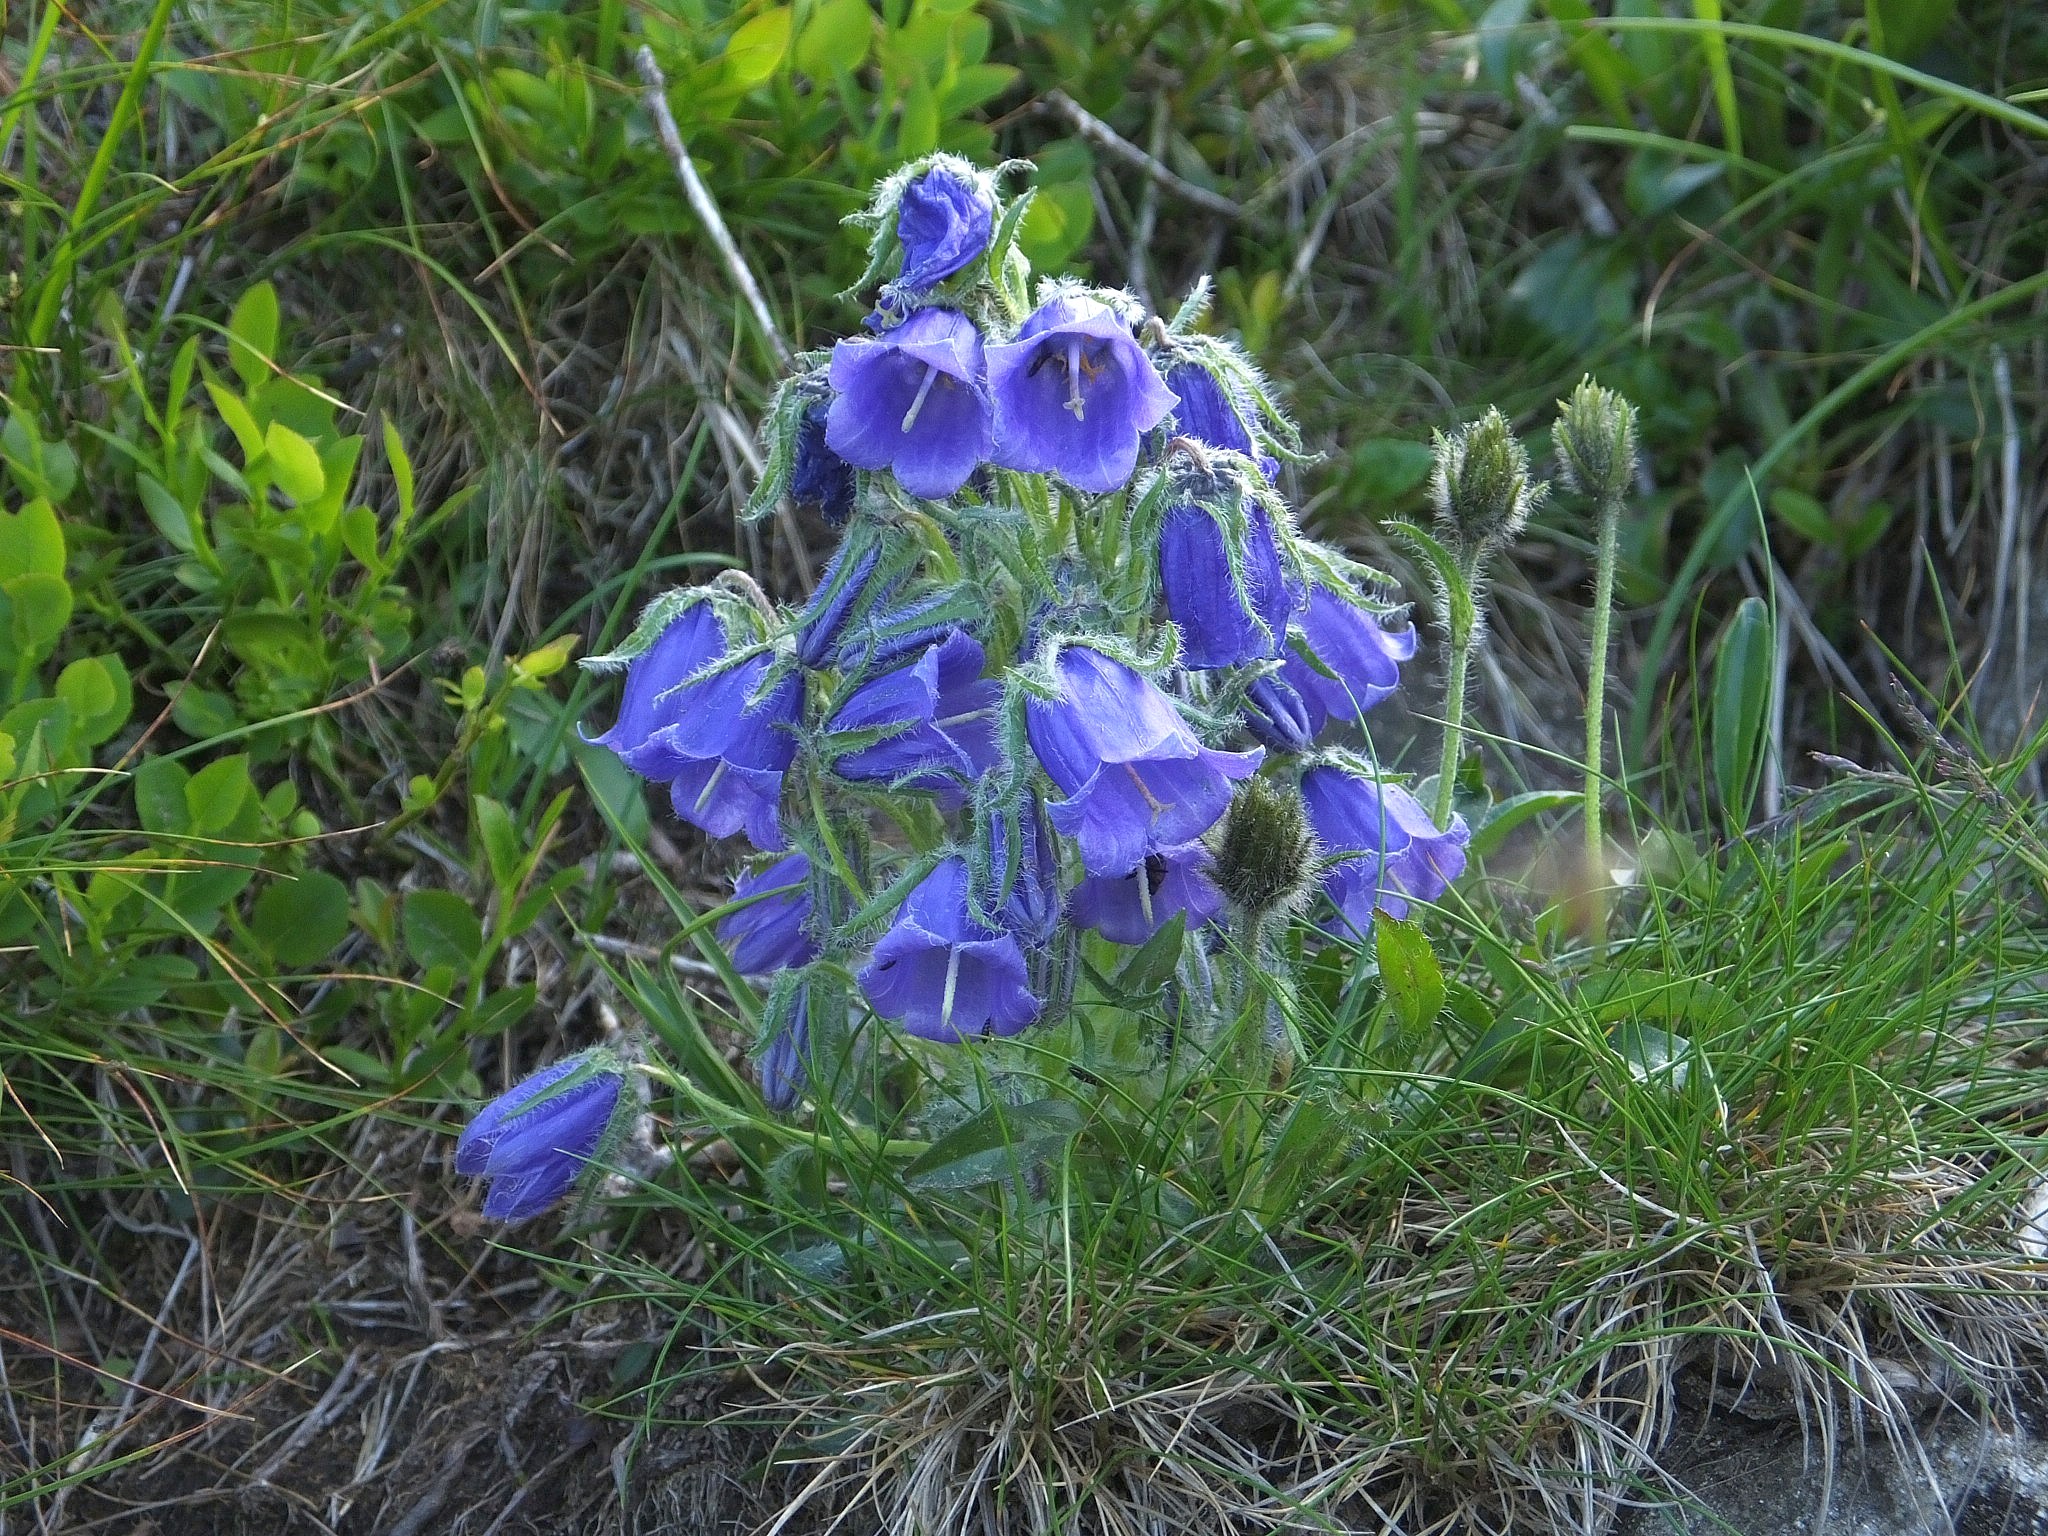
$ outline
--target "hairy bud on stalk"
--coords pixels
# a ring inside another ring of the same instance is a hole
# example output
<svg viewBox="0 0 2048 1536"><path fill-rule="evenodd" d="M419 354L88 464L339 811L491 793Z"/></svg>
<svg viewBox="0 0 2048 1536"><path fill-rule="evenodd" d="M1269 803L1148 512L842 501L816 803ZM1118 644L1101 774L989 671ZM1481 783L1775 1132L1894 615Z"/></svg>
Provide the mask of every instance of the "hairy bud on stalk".
<svg viewBox="0 0 2048 1536"><path fill-rule="evenodd" d="M1588 376L1577 385L1568 401L1559 401L1559 415L1553 430L1560 477L1568 487L1604 505L1622 501L1633 482L1637 465L1637 415L1635 407L1616 392L1598 385Z"/></svg>
<svg viewBox="0 0 2048 1536"><path fill-rule="evenodd" d="M1299 910L1310 893L1317 849L1300 796L1262 778L1246 780L1236 791L1224 819L1212 879L1235 907L1254 919L1279 910Z"/></svg>
<svg viewBox="0 0 2048 1536"><path fill-rule="evenodd" d="M1547 484L1529 481L1529 457L1497 407L1491 407L1478 420L1447 436L1438 432L1434 439L1435 467L1428 487L1440 530L1446 542L1468 550L1492 549L1510 542L1547 496Z"/></svg>

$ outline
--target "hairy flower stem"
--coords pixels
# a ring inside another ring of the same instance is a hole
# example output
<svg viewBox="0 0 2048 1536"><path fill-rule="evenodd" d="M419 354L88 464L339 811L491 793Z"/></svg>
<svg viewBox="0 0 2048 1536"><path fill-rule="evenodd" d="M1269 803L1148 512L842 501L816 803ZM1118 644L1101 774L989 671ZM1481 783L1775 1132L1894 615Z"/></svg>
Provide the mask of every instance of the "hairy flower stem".
<svg viewBox="0 0 2048 1536"><path fill-rule="evenodd" d="M1448 827L1454 806L1455 783L1461 752L1464 710L1470 666L1476 646L1477 606L1481 596L1479 578L1483 556L1476 554L1463 564L1461 575L1470 603L1461 617L1455 597L1449 600L1450 647L1444 711L1444 726L1433 818L1439 828Z"/></svg>
<svg viewBox="0 0 2048 1536"><path fill-rule="evenodd" d="M1591 623L1587 700L1584 799L1585 874L1590 936L1596 948L1606 945L1608 892L1602 810L1605 711L1604 701L1609 651L1621 497L1604 498L1599 509L1599 530L1595 574L1595 592Z"/></svg>

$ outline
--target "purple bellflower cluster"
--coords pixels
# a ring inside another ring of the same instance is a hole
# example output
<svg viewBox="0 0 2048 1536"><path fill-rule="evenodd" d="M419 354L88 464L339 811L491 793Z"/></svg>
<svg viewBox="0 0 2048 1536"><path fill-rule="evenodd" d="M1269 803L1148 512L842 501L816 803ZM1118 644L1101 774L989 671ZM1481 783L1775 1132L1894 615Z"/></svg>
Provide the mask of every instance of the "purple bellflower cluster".
<svg viewBox="0 0 2048 1536"><path fill-rule="evenodd" d="M940 153L883 182L865 215L875 307L858 333L799 359L764 422L765 469L748 513L763 517L788 497L844 527L841 545L808 605L780 611L738 572L655 600L623 648L588 665L626 672L616 722L596 740L668 793L675 815L711 836L751 845L718 932L735 968L767 991L756 1055L765 1103L782 1110L830 1087L876 1016L912 1037L957 1046L1065 1026L1115 967L1115 946L1144 946L1175 924L1182 1017L1228 1012L1217 962L1233 933L1264 961L1267 921L1323 893L1314 935L1357 943L1380 914L1439 897L1464 867L1465 824L1441 827L1373 764L1358 722L1395 688L1417 641L1412 624L1375 597L1389 582L1300 533L1278 483L1300 440L1238 349L1200 331L1206 287L1169 319L1146 314L1129 294L1033 276L1015 238L1026 200L1003 196L998 174ZM1228 862L1262 855L1244 808L1279 804L1291 818L1286 872L1249 875Z"/></svg>

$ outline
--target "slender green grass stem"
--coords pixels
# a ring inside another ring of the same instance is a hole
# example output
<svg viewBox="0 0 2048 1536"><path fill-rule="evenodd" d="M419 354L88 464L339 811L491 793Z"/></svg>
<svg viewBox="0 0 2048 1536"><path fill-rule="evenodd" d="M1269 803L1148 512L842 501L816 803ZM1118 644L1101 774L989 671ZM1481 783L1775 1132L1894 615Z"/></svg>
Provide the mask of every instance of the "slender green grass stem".
<svg viewBox="0 0 2048 1536"><path fill-rule="evenodd" d="M1433 816L1438 827L1448 826L1453 810L1456 776L1461 751L1463 720L1469 673L1478 627L1476 612L1481 595L1478 581L1481 559L1476 555L1467 562L1461 574L1471 603L1464 617L1459 616L1456 600L1452 601L1450 649L1445 699L1443 736Z"/></svg>
<svg viewBox="0 0 2048 1536"><path fill-rule="evenodd" d="M1604 784L1603 751L1605 716L1604 696L1606 683L1621 502L1618 498L1605 501L1600 508L1594 599L1591 622L1586 718L1586 746L1584 789L1585 870L1592 942L1603 946L1606 938L1607 898L1602 801Z"/></svg>

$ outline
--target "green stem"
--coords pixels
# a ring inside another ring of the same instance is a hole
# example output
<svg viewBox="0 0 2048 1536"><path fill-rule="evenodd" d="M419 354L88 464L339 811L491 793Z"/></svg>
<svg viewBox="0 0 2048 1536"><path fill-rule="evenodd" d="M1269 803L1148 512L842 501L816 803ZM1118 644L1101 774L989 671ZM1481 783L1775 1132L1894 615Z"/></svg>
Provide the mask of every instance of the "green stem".
<svg viewBox="0 0 2048 1536"><path fill-rule="evenodd" d="M1481 559L1477 553L1466 562L1461 572L1467 599L1462 615L1455 594L1450 600L1450 650L1444 712L1445 717L1433 819L1439 827L1448 827L1453 811L1455 783L1460 757L1467 686L1477 627L1476 609L1480 596L1477 585Z"/></svg>
<svg viewBox="0 0 2048 1536"><path fill-rule="evenodd" d="M1589 900L1591 936L1596 946L1606 943L1607 899L1604 834L1602 820L1604 706L1621 502L1618 497L1601 504L1588 673L1584 794L1585 875Z"/></svg>

